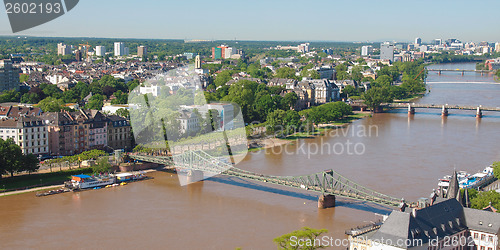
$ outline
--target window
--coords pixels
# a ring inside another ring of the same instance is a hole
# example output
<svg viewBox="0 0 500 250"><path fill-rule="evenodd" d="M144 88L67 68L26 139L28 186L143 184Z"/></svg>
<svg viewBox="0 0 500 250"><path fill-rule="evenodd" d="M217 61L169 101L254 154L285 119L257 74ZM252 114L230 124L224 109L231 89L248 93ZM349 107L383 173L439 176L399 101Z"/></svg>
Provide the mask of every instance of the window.
<svg viewBox="0 0 500 250"><path fill-rule="evenodd" d="M488 236L488 242L493 242L493 236Z"/></svg>
<svg viewBox="0 0 500 250"><path fill-rule="evenodd" d="M485 241L486 236L484 235L486 234L481 234L481 241Z"/></svg>

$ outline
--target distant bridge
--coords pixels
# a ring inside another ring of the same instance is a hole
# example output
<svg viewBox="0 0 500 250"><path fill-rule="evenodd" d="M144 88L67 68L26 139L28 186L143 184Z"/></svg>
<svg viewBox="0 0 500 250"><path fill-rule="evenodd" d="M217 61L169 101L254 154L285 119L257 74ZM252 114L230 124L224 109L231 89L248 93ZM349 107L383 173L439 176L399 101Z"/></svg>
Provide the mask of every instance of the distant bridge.
<svg viewBox="0 0 500 250"><path fill-rule="evenodd" d="M465 72L474 72L481 73L482 76L485 73L492 73L495 71L487 70L483 70L465 69L427 69L427 71L431 71L438 72L438 75L441 75L443 71L444 72L461 72L463 76Z"/></svg>
<svg viewBox="0 0 500 250"><path fill-rule="evenodd" d="M131 158L142 161L161 164L174 168L184 169L190 172L190 175L202 174L203 172L216 173L256 181L269 183L306 190L323 194L317 204L321 207L331 207L335 206L335 196L338 196L356 200L372 202L378 204L391 207L398 207L402 200L375 191L346 178L333 170L328 170L313 174L302 176L275 176L259 174L236 168L231 164L226 163L202 151L188 151L182 154L174 156L176 165L174 167L173 161L171 157L143 155L129 155ZM323 206L319 204L323 202L332 204Z"/></svg>
<svg viewBox="0 0 500 250"><path fill-rule="evenodd" d="M489 111L500 112L500 107L485 107L481 106L461 105L453 105L443 104L445 105L439 104L440 105L432 104L406 103L391 103L387 104L381 105L382 108L407 108L409 114L414 114L416 108L433 109L441 109L443 116L447 116L449 112L448 110L452 109L461 110L475 110L477 119L483 117L482 111Z"/></svg>

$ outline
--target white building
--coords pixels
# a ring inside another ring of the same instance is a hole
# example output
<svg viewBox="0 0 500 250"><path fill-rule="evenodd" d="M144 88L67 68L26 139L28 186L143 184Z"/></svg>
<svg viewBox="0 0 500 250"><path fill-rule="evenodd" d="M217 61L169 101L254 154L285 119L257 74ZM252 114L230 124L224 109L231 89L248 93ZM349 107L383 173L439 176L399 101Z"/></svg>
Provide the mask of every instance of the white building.
<svg viewBox="0 0 500 250"><path fill-rule="evenodd" d="M0 120L0 137L4 140L13 139L15 143L21 147L23 154L28 154L43 155L49 153L48 132L46 124L40 118L23 116L10 119L4 119Z"/></svg>
<svg viewBox="0 0 500 250"><path fill-rule="evenodd" d="M157 97L159 95L161 88L160 86L148 86L144 87L140 87L139 90L140 94L150 94L155 97Z"/></svg>
<svg viewBox="0 0 500 250"><path fill-rule="evenodd" d="M500 43L497 42L495 45L495 52L500 52Z"/></svg>
<svg viewBox="0 0 500 250"><path fill-rule="evenodd" d="M117 56L124 56L128 55L128 49L123 42L115 42L114 45L114 55Z"/></svg>
<svg viewBox="0 0 500 250"><path fill-rule="evenodd" d="M137 106L126 104L117 104L113 105L107 105L103 106L101 110L104 112L102 113L112 114L116 114L116 111L120 109L130 110L132 107L132 109L137 108Z"/></svg>
<svg viewBox="0 0 500 250"><path fill-rule="evenodd" d="M372 54L373 50L373 46L369 45L365 46L362 46L361 53L362 56L367 56Z"/></svg>
<svg viewBox="0 0 500 250"><path fill-rule="evenodd" d="M69 79L66 77L62 75L50 75L46 76L46 79L53 84L56 85L63 82L69 82Z"/></svg>
<svg viewBox="0 0 500 250"><path fill-rule="evenodd" d="M70 45L66 45L62 43L58 43L60 44L57 44L58 51L58 55L69 55L73 52L71 52L71 47Z"/></svg>
<svg viewBox="0 0 500 250"><path fill-rule="evenodd" d="M95 50L96 52L96 56L105 56L106 52L106 50L105 46L96 46Z"/></svg>
<svg viewBox="0 0 500 250"><path fill-rule="evenodd" d="M219 125L220 130L230 130L234 129L234 121L233 123L234 115L234 108L232 104L226 103L212 103L204 105L189 105L191 106L181 105L182 109L191 111L197 109L205 119L209 110L215 110L219 113L220 121L221 122Z"/></svg>
<svg viewBox="0 0 500 250"><path fill-rule="evenodd" d="M386 42L386 43L381 44L380 51L380 58L381 60L385 60L394 61L394 45L391 44Z"/></svg>
<svg viewBox="0 0 500 250"><path fill-rule="evenodd" d="M195 112L184 110L180 110L180 115L177 119L180 123L180 127L181 133L196 133L200 131L200 121L201 117L198 117Z"/></svg>

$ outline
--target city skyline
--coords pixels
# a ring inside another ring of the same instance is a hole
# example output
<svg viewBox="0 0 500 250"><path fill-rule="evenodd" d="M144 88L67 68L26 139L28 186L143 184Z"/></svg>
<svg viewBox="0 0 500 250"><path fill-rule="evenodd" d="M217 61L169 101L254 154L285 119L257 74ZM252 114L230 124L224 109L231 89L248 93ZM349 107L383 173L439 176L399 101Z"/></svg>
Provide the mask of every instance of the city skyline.
<svg viewBox="0 0 500 250"><path fill-rule="evenodd" d="M500 41L500 34L492 31L491 27L500 22L500 18L494 11L500 7L499 1L485 0L473 3L481 13L481 21L462 21L471 15L469 1L444 1L434 2L425 0L418 3L389 0L374 2L365 0L332 2L324 0L308 2L306 7L302 1L280 1L266 2L258 0L251 3L237 3L225 0L216 2L205 2L197 0L172 2L155 2L148 0L137 2L125 2L88 0L80 2L73 10L53 21L25 31L13 34L6 14L0 15L0 36L86 37L156 39L192 39L225 40L300 41L411 41L420 36L425 43L436 38L457 38L465 42L472 41Z"/></svg>

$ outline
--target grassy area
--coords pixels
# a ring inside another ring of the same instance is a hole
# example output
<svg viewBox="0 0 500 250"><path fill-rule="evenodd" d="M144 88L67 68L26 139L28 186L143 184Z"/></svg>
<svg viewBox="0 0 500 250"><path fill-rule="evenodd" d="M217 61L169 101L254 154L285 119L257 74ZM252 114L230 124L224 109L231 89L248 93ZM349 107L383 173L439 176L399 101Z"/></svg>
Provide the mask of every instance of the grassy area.
<svg viewBox="0 0 500 250"><path fill-rule="evenodd" d="M82 168L80 169L66 170L57 172L37 174L25 175L10 177L0 179L0 191L16 189L21 189L34 187L39 186L46 186L58 184L61 184L65 181L70 179L71 175L80 174L87 174L92 173L92 168Z"/></svg>

